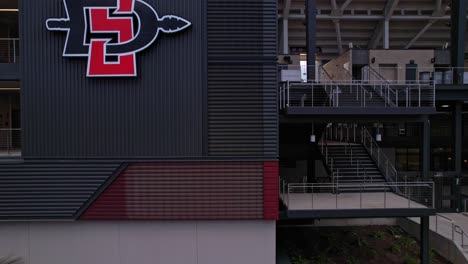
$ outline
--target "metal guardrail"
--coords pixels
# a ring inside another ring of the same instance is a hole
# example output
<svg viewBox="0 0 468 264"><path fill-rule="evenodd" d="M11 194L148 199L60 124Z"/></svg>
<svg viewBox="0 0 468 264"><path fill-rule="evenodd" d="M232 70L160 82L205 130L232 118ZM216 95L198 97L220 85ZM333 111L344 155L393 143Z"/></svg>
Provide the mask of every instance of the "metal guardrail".
<svg viewBox="0 0 468 264"><path fill-rule="evenodd" d="M21 154L21 145L22 140L21 136L22 132L21 129L4 129L0 128L0 157L3 156L20 156Z"/></svg>
<svg viewBox="0 0 468 264"><path fill-rule="evenodd" d="M330 107L335 108L342 107L367 108L372 102L376 102L371 107L384 108L415 108L430 107L432 108L436 106L435 93L435 84L387 84L386 81L362 81L358 80L344 81L329 80L318 82L282 82L279 89L280 109L284 109L290 107ZM381 96L380 102L365 86L370 86L375 92ZM351 100L346 106L344 99Z"/></svg>
<svg viewBox="0 0 468 264"><path fill-rule="evenodd" d="M388 182L396 183L400 182L398 171L390 160L386 155L381 149L369 131L365 127L361 127L361 137L363 146L364 146Z"/></svg>
<svg viewBox="0 0 468 264"><path fill-rule="evenodd" d="M18 60L19 56L19 39L17 38L0 38L0 63L16 63L20 60Z"/></svg>
<svg viewBox="0 0 468 264"><path fill-rule="evenodd" d="M383 192L376 192L382 194L382 203L380 208L421 208L421 206L430 208L434 208L435 203L434 182L417 182L397 183L354 184L324 183L316 183L312 184L304 183L296 184L298 183L287 183L283 181L281 187L283 200L290 209L292 195L297 194L305 194L310 195L311 205L312 210L317 208L314 200L316 199L318 194L333 194L335 201L335 206L327 209L327 210L342 209L350 209L345 206L340 207L340 192L338 190L343 187L359 189L359 205L358 209L364 209L369 208L364 205L365 194L368 194L367 190L370 188L381 188ZM407 200L407 206L392 207L391 203L388 199L389 193L393 193ZM373 200L374 210L378 201ZM386 190L396 190L402 190L398 192L392 192ZM342 199L343 202L347 202L348 197Z"/></svg>
<svg viewBox="0 0 468 264"><path fill-rule="evenodd" d="M465 243L465 238L468 238L468 233L463 230L460 226L456 224L454 220L448 217L438 214L436 214L435 219L435 230L437 234L443 235L443 233L439 231L439 219L442 219L449 222L451 227L451 229L450 238L452 242L456 243L456 239L455 234L459 234L460 236L460 240L461 246L462 248L466 246Z"/></svg>

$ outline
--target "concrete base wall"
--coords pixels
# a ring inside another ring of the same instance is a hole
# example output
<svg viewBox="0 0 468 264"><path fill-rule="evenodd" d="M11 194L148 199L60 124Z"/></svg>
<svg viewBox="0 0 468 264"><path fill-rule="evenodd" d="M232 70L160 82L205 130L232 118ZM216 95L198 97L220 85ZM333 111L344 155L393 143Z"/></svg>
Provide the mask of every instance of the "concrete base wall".
<svg viewBox="0 0 468 264"><path fill-rule="evenodd" d="M429 244L430 248L434 250L439 254L448 260L453 263L460 264L468 264L468 261L463 254L458 246L450 240L443 236L431 230L429 233ZM398 219L398 224L401 228L414 237L420 240L420 225L417 223L406 218Z"/></svg>
<svg viewBox="0 0 468 264"><path fill-rule="evenodd" d="M152 264L156 263L173 264L217 264L221 263L226 264L250 263L267 264L275 263L275 221L216 221L208 222L200 221L198 222L105 222L31 223L0 223L0 258L12 256L21 257L26 264L79 264L88 263L111 264Z"/></svg>
<svg viewBox="0 0 468 264"><path fill-rule="evenodd" d="M322 227L330 227L337 226L335 227L348 226L392 226L397 225L397 220L394 218L355 218L351 219L331 219L317 220L314 224L315 226Z"/></svg>

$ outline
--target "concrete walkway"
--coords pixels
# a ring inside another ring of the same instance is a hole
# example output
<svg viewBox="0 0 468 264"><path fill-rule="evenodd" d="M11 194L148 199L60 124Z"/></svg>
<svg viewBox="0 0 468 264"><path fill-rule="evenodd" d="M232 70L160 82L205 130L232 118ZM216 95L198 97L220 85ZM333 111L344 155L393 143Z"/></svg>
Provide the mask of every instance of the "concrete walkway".
<svg viewBox="0 0 468 264"><path fill-rule="evenodd" d="M323 210L346 209L381 209L385 208L389 209L404 208L426 208L425 206L390 192L385 193L342 193L338 195L327 193L297 193L286 195L288 194L281 194L280 196L285 204L287 205L289 210Z"/></svg>

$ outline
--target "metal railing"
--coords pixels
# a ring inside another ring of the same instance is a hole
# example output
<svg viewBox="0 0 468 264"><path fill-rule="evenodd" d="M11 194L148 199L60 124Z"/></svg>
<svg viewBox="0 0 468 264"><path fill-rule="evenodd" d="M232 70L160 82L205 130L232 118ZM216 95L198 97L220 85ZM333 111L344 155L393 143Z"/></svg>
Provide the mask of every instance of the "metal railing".
<svg viewBox="0 0 468 264"><path fill-rule="evenodd" d="M20 156L21 154L21 129L6 129L0 128L0 157L3 156Z"/></svg>
<svg viewBox="0 0 468 264"><path fill-rule="evenodd" d="M0 63L16 63L18 62L19 52L19 39L17 38L0 38Z"/></svg>
<svg viewBox="0 0 468 264"><path fill-rule="evenodd" d="M387 84L386 81L363 81L359 80L345 81L335 81L307 82L285 82L280 84L279 94L280 102L280 109L284 109L288 107L346 107L363 108L370 107L372 102L372 108L410 108L435 107L435 85L415 84ZM365 86L371 86L375 93L380 94L381 100L375 96Z"/></svg>
<svg viewBox="0 0 468 264"><path fill-rule="evenodd" d="M362 143L388 182L395 183L399 183L400 179L397 171L394 165L386 155L381 149L368 130L364 126L361 129L361 135Z"/></svg>
<svg viewBox="0 0 468 264"><path fill-rule="evenodd" d="M300 199L303 203L304 197L298 198L297 194L311 195L306 200L311 202L309 209L325 209L329 210L340 209L359 209L392 208L434 208L435 203L434 182L413 182L391 183L359 184L320 183L311 184L309 183L293 183L287 184L283 182L283 188L282 197L289 209L294 199ZM344 187L359 190L359 192L353 192L351 195L359 195L359 206L353 205L349 195L342 195L337 191ZM383 191L371 193L367 192L368 188L380 189ZM328 203L316 203L317 198L327 199ZM395 194L389 190L396 190L394 189L403 190ZM334 200L334 205L330 207L330 200ZM391 198L389 193L393 193ZM381 201L377 198L381 196Z"/></svg>
<svg viewBox="0 0 468 264"><path fill-rule="evenodd" d="M443 236L444 236L443 232L439 230L439 219L441 219L450 223L450 232L449 237L452 242L456 243L456 239L455 234L459 234L460 236L460 243L462 248L466 246L464 242L465 242L465 238L468 238L468 233L465 232L460 226L456 224L454 220L446 216L440 214L436 214L435 219L435 232Z"/></svg>
<svg viewBox="0 0 468 264"><path fill-rule="evenodd" d="M379 67L375 68L371 67L371 69L379 75L384 77L385 73L383 72L393 72L393 77L389 78L381 77L387 80L391 84L412 84L416 83L427 84L453 84L453 78L456 74L458 78L463 81L464 84L468 84L468 67L420 67L415 65L414 68L409 67L405 66L393 67ZM414 78L410 80L408 76L402 77L401 73L406 71L408 69L413 69L415 72ZM367 69L363 69L361 72L364 80L372 79L371 76L367 75ZM394 75L400 75L400 79ZM463 71L466 74L462 74ZM396 74L399 72L401 74Z"/></svg>

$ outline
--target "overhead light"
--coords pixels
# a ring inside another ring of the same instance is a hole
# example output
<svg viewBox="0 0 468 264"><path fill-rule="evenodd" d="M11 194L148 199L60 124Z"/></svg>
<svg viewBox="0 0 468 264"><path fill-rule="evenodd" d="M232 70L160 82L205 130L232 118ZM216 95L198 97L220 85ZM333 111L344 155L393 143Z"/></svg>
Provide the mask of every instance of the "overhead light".
<svg viewBox="0 0 468 264"><path fill-rule="evenodd" d="M17 12L20 10L18 9L0 9L0 12Z"/></svg>
<svg viewBox="0 0 468 264"><path fill-rule="evenodd" d="M449 108L451 106L449 105L445 105L447 104L440 106L443 108Z"/></svg>
<svg viewBox="0 0 468 264"><path fill-rule="evenodd" d="M310 137L310 141L311 143L315 143L316 141L316 135L311 135Z"/></svg>

